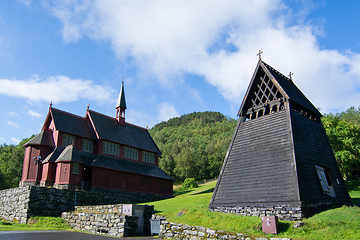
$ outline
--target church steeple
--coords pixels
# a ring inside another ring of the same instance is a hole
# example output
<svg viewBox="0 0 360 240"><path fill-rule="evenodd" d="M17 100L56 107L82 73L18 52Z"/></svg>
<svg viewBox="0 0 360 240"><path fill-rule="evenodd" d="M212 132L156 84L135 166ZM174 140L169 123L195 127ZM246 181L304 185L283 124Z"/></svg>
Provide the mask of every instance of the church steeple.
<svg viewBox="0 0 360 240"><path fill-rule="evenodd" d="M117 102L116 107L116 118L121 125L125 125L125 113L126 105L124 89L124 82L122 82L121 88Z"/></svg>

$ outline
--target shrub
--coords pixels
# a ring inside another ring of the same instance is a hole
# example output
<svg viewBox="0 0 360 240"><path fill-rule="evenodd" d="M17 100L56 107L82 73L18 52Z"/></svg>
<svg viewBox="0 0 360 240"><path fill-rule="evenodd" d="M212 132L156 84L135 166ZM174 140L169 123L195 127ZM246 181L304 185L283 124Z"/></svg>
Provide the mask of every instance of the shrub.
<svg viewBox="0 0 360 240"><path fill-rule="evenodd" d="M182 184L182 187L180 187L184 190L198 187L198 185L195 180L194 178L186 178Z"/></svg>

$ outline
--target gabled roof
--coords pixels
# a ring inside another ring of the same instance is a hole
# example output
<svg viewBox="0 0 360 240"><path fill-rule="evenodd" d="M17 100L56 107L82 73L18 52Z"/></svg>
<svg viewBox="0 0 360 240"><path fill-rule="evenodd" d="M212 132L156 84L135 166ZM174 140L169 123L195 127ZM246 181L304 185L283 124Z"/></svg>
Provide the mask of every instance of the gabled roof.
<svg viewBox="0 0 360 240"><path fill-rule="evenodd" d="M281 97L285 98L298 104L304 107L317 115L321 116L321 114L314 106L306 97L297 87L292 80L288 78L266 63L261 60L260 59L256 68L250 83L243 101L239 110L238 115L239 116L244 113L247 109L251 107L251 100L253 97L256 86L260 81L263 81L264 74L269 78L271 82L274 86Z"/></svg>
<svg viewBox="0 0 360 240"><path fill-rule="evenodd" d="M120 107L126 109L125 93L124 92L124 82L122 82L121 90L120 91L116 106L114 107L116 108Z"/></svg>
<svg viewBox="0 0 360 240"><path fill-rule="evenodd" d="M66 147L57 158L55 162L68 161L81 163L85 163L81 157L80 156L79 152L74 149L73 145L70 145Z"/></svg>
<svg viewBox="0 0 360 240"><path fill-rule="evenodd" d="M42 161L43 164L49 162L55 162L61 153L64 149L63 147L55 147L53 151Z"/></svg>
<svg viewBox="0 0 360 240"><path fill-rule="evenodd" d="M91 125L90 121L82 117L62 111L58 109L50 107L50 112L56 128L56 130L74 135L79 136L90 139L96 139L96 136Z"/></svg>
<svg viewBox="0 0 360 240"><path fill-rule="evenodd" d="M143 128L126 123L125 126L118 124L117 119L109 117L93 111L89 110L88 113L98 136L101 139L106 140L141 149L161 154L160 150L158 148L147 130Z"/></svg>
<svg viewBox="0 0 360 240"><path fill-rule="evenodd" d="M290 98L291 101L295 102L313 112L321 116L321 114L317 109L307 98L294 83L294 82L279 72L269 65L264 62L262 62L271 73Z"/></svg>
<svg viewBox="0 0 360 240"><path fill-rule="evenodd" d="M51 132L46 130L42 130L41 132L27 142L24 146L31 145L40 145L52 147L56 147L55 146L53 139L52 134Z"/></svg>

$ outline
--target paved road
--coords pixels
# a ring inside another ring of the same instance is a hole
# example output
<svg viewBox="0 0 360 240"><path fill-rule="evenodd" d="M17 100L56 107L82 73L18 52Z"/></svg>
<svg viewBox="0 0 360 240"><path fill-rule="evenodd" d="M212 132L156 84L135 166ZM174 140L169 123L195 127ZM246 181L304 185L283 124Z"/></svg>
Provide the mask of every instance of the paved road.
<svg viewBox="0 0 360 240"><path fill-rule="evenodd" d="M110 240L119 239L124 240L122 239L141 240L146 240L159 239L154 237L143 237L121 238L116 238L98 235L79 232L65 231L0 231L0 240L65 240L63 239L70 240Z"/></svg>

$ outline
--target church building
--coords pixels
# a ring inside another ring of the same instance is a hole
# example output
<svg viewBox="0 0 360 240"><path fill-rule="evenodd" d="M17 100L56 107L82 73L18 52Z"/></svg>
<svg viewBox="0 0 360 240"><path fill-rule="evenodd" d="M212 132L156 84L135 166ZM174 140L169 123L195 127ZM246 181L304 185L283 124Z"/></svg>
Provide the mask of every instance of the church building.
<svg viewBox="0 0 360 240"><path fill-rule="evenodd" d="M126 191L168 196L173 196L173 179L157 166L161 153L147 129L125 122L125 115L126 105L123 82L116 106L116 116L112 117L90 110L88 105L84 118L55 108L50 104L48 113L40 133L25 144L25 153L22 178L19 186L32 185L48 186L61 189L74 189L93 190L102 189Z"/></svg>
<svg viewBox="0 0 360 240"><path fill-rule="evenodd" d="M322 115L296 86L293 81L290 73L289 77L282 74L266 63L260 58L238 113L238 122L209 205L210 210L235 213L243 215L260 216L275 215L281 219L294 220L299 220L331 206L336 203L342 204L349 203L350 199L324 128L320 119Z"/></svg>

